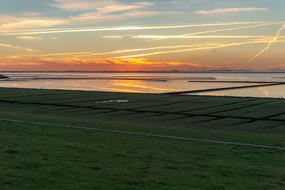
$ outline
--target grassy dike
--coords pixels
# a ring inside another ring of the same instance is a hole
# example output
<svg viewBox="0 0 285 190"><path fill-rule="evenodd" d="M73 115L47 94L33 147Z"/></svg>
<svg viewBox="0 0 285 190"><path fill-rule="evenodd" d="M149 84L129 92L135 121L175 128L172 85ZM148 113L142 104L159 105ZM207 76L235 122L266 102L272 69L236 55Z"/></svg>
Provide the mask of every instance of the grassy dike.
<svg viewBox="0 0 285 190"><path fill-rule="evenodd" d="M216 141L240 143L252 145L262 145L285 148L285 101L280 99L239 98L190 96L162 95L67 91L14 89L2 88L0 94L0 184L1 190L66 189L74 190L81 189L122 189L126 190L145 189L180 189L203 189L208 190L227 189L234 190L257 189L270 189L283 190L285 186L285 150L241 145L223 144L212 142ZM170 136L208 140L211 142L165 138L160 137Z"/></svg>

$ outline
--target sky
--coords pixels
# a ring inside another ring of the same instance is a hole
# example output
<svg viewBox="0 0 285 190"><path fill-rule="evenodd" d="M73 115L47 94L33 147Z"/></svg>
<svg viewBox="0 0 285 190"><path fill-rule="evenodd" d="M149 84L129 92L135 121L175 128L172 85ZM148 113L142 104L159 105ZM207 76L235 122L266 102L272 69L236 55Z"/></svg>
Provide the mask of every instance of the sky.
<svg viewBox="0 0 285 190"><path fill-rule="evenodd" d="M184 71L207 70L251 70L260 71L285 70L285 14L284 10L285 0L155 0L151 1L127 0L0 0L0 71L7 71L138 71L168 71L175 70Z"/></svg>

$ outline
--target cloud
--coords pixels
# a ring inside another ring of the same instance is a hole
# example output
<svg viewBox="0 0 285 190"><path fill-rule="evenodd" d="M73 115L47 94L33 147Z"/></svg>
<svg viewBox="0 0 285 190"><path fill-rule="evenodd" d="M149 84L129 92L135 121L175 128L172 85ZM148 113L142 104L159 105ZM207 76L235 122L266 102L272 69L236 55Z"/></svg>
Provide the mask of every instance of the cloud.
<svg viewBox="0 0 285 190"><path fill-rule="evenodd" d="M145 2L123 3L115 0L99 1L86 1L64 0L57 0L51 6L59 8L68 11L83 11L83 12L72 14L72 16L62 17L44 17L39 14L35 14L19 16L0 16L0 31L7 31L17 29L32 29L48 27L57 26L70 25L74 24L107 22L125 19L136 18L140 18L159 15L168 13L170 12L157 11L149 10L145 9L155 4L149 2Z"/></svg>
<svg viewBox="0 0 285 190"><path fill-rule="evenodd" d="M201 15L209 15L218 14L231 13L248 12L258 12L269 11L269 9L265 8L259 8L249 7L245 7L243 8L222 8L207 10L198 10L193 13L195 13Z"/></svg>
<svg viewBox="0 0 285 190"><path fill-rule="evenodd" d="M4 48L8 48L20 50L29 52L33 52L38 51L31 48L23 47L9 44L5 43L0 43L0 47Z"/></svg>
<svg viewBox="0 0 285 190"><path fill-rule="evenodd" d="M144 9L155 4L147 2L132 3L128 4L126 4L120 3L116 1L103 1L105 2L101 4L99 3L98 5L94 3L93 9L95 9L94 11L81 13L81 14L69 18L70 23L71 22L90 22L94 23L103 22L107 22L117 20L132 18L145 17L159 15L163 12L146 10Z"/></svg>
<svg viewBox="0 0 285 190"><path fill-rule="evenodd" d="M0 58L0 68L4 68L6 70L42 70L54 70L58 71L60 70L64 71L69 70L83 70L87 71L104 70L151 70L168 70L179 69L183 70L191 68L196 69L207 68L203 65L190 62L168 61L153 61L145 59L139 58L128 58L124 59L108 58L92 58L94 57L86 58L81 58L69 56L65 57L56 57L44 58L21 56L4 56Z"/></svg>
<svg viewBox="0 0 285 190"><path fill-rule="evenodd" d="M74 0L54 0L54 3L49 5L51 6L62 10L69 11L86 11L95 10L96 12L105 13L109 13L123 11L133 10L151 6L155 4L154 3L141 1L143 2L135 2L126 4L121 2L117 0L108 0L94 1L86 0L82 1Z"/></svg>
<svg viewBox="0 0 285 190"><path fill-rule="evenodd" d="M142 9L150 6L154 5L154 3L148 2L140 2L128 3L128 4L120 2L121 1L115 0L93 1L88 1L66 0L55 0L54 4L51 4L51 6L67 11L81 11L85 12L73 17L74 18L79 17L77 18L86 17L90 17L90 19L94 19L100 18L105 15L116 13L125 12Z"/></svg>
<svg viewBox="0 0 285 190"><path fill-rule="evenodd" d="M8 16L0 16L0 30L4 31L7 30L16 29L35 28L48 27L52 26L56 26L61 25L66 23L66 20L60 18L56 18L38 17L26 17Z"/></svg>
<svg viewBox="0 0 285 190"><path fill-rule="evenodd" d="M17 39L22 40L43 40L43 37L37 36L16 36Z"/></svg>
<svg viewBox="0 0 285 190"><path fill-rule="evenodd" d="M96 1L88 1L64 0L54 0L54 3L52 4L50 4L50 6L67 11L82 11L96 9L103 6L114 4L117 2L112 0Z"/></svg>
<svg viewBox="0 0 285 190"><path fill-rule="evenodd" d="M124 13L116 14L107 14L100 12L92 12L81 14L77 16L73 17L71 17L69 21L72 23L77 22L83 22L88 23L86 22L92 23L107 22L125 19L132 18L150 17L151 16L160 15L160 13L155 11L148 11L140 10L141 11L122 12Z"/></svg>

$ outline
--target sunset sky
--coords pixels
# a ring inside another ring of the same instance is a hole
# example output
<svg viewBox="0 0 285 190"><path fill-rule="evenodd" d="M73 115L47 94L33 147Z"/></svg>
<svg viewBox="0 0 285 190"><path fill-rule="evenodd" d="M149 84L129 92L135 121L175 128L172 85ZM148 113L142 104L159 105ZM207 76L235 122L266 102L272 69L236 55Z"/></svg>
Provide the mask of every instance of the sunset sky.
<svg viewBox="0 0 285 190"><path fill-rule="evenodd" d="M71 70L91 71L106 70L116 70L127 71L136 70L157 71L180 70L188 71L193 70L233 69L238 70L266 70L285 69L285 0L155 0L151 1L125 0L0 0L0 70L66 71Z"/></svg>

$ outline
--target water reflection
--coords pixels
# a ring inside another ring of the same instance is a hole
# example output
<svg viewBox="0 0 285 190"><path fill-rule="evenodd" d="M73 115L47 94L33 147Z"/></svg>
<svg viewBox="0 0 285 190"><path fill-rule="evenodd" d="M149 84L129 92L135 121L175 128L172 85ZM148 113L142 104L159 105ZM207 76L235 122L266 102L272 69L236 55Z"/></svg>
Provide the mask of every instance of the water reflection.
<svg viewBox="0 0 285 190"><path fill-rule="evenodd" d="M285 85L280 85L278 86L273 86L258 88L244 89L232 90L228 90L216 92L211 92L199 93L194 94L196 95L200 95L219 96L230 96L249 97L254 97L281 98L285 98Z"/></svg>
<svg viewBox="0 0 285 190"><path fill-rule="evenodd" d="M178 88L168 88L166 84L165 87L160 87L163 85L158 82L157 83L153 82L152 81L151 86L149 82L132 80L130 80L124 81L120 80L116 80L118 81L111 81L112 85L113 86L117 86L119 90L121 87L125 87L125 88L130 90L134 90L138 92L145 93L158 93L165 92L178 91L182 89ZM129 92L131 91L126 91Z"/></svg>
<svg viewBox="0 0 285 190"><path fill-rule="evenodd" d="M5 75L9 76L11 80L9 81L0 81L0 87L30 88L51 89L77 90L98 91L126 92L133 93L160 93L210 89L217 88L236 87L252 85L257 83L244 83L244 81L255 81L270 82L274 81L285 82L284 73L199 73L2 73ZM241 96L264 97L268 97L285 98L285 86L272 86L270 87L261 87L246 89L207 92L201 93L197 93L197 95L226 96ZM241 83L235 83L230 81L241 81ZM190 79L193 82L189 82Z"/></svg>
<svg viewBox="0 0 285 190"><path fill-rule="evenodd" d="M1 87L31 88L50 89L57 89L76 90L99 91L129 92L142 93L162 93L178 91L193 90L198 90L212 88L218 88L238 86L244 86L244 84L228 83L190 83L187 81L178 81L160 82L148 81L126 80L24 80L22 81L1 81L0 84Z"/></svg>

